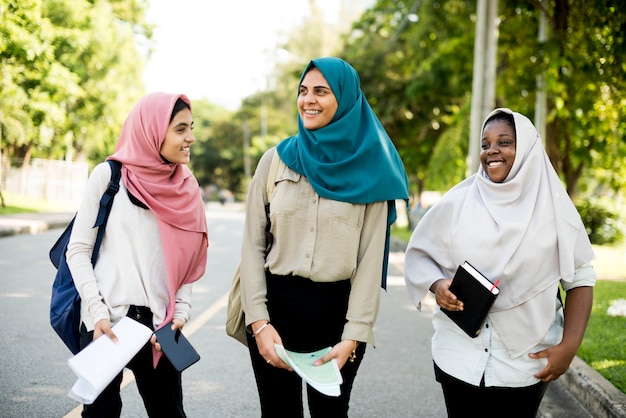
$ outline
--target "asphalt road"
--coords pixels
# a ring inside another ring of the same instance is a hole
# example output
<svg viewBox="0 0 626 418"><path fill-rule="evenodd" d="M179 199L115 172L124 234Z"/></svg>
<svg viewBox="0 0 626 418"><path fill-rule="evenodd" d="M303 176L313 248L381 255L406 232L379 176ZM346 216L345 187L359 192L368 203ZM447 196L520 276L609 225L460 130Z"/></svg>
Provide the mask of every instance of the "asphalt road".
<svg viewBox="0 0 626 418"><path fill-rule="evenodd" d="M47 257L48 250L61 231L57 229L34 235L18 235L0 238L0 324L1 340L0 417L7 418L35 417L40 418L79 417L81 406L65 395L76 379L66 364L70 354L48 325L48 302L54 270ZM193 318L185 328L186 334L201 356L201 361L185 371L183 375L185 406L188 417L260 417L255 384L246 347L226 336L224 329L226 301L232 275L238 262L243 220L242 212L223 207L207 212L210 244L207 271L204 277L194 286ZM368 348L353 390L350 412L352 417L446 417L440 386L434 380L430 350L431 325L429 308L418 313L411 304L402 279L402 254L392 254L387 291L382 293L380 313L375 330L377 346ZM551 386L541 408L540 416L544 418L581 418L592 417L559 383ZM124 404L122 417L146 417L143 406L132 379L126 380L122 395Z"/></svg>

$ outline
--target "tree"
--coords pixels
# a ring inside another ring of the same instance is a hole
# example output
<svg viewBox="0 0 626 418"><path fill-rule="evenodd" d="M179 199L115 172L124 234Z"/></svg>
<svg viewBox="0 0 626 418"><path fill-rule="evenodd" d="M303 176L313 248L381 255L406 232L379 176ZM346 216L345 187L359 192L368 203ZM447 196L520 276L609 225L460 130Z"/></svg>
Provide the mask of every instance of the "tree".
<svg viewBox="0 0 626 418"><path fill-rule="evenodd" d="M83 154L81 158L98 161L111 152L124 119L130 108L144 92L141 77L143 59L138 49L138 38L148 42L151 36L151 28L144 20L146 0L121 1L51 0L44 2L33 0L18 1L0 0L3 19L0 23L1 107L3 141L10 157L23 158L26 165L32 154L48 157L73 159L74 153Z"/></svg>
<svg viewBox="0 0 626 418"><path fill-rule="evenodd" d="M428 181L437 186L443 186L440 178L429 179L429 167L434 150L438 149L437 143L449 128L459 124L469 117L467 104L471 90L473 30L470 18L475 9L474 2L458 1L427 1L397 2L389 0L379 0L374 8L367 11L358 23L354 24L343 53L360 73L363 90L393 140L401 155L413 186L413 191L418 198ZM442 174L446 176L448 184L458 181L463 175L463 160L467 150L467 144L461 144L465 138L451 136L444 151L452 151L456 156L450 159L447 168Z"/></svg>
<svg viewBox="0 0 626 418"><path fill-rule="evenodd" d="M545 7L534 1L504 2L501 12L502 20L500 38L501 62L497 81L501 84L498 95L500 104L508 103L528 115L532 111L536 89L535 76L541 73L545 76L548 101L548 122L545 139L547 151L555 168L561 175L571 198L576 196L581 178L584 185L589 183L591 176L601 180L609 188L615 191L624 186L626 179L624 160L626 153L625 131L626 75L623 59L626 55L626 5L622 3L597 0L574 5L571 0L553 0ZM537 22L540 12L548 17L550 30L549 39L543 45L537 42Z"/></svg>
<svg viewBox="0 0 626 418"><path fill-rule="evenodd" d="M16 1L0 0L0 15L4 16L0 22L0 130L3 155L13 155L29 158L34 140L38 135L39 127L46 124L52 125L63 120L64 114L59 104L49 99L44 87L60 89L68 83L63 80L68 78L60 66L55 64L48 46L51 40L48 22L42 15L40 2L34 0Z"/></svg>
<svg viewBox="0 0 626 418"><path fill-rule="evenodd" d="M296 117L297 113L296 104L298 92L298 82L303 69L310 59L325 55L332 55L341 47L339 26L344 25L345 21L339 21L335 24L330 24L325 21L322 11L315 0L309 0L311 15L301 22L293 22L297 25L286 34L286 41L277 46L277 50L267 56L267 60L275 66L267 73L256 74L259 78L263 78L265 88L243 100L241 107L227 118L217 118L213 115L209 116L211 128L207 139L193 147L198 154L194 154L194 171L205 184L212 184L235 191L243 199L251 175L264 151L275 145L281 140L297 132ZM194 110L194 121L199 115Z"/></svg>
<svg viewBox="0 0 626 418"><path fill-rule="evenodd" d="M506 106L533 117L538 74L546 80L549 113L546 140L548 153L557 172L562 176L570 196L574 197L581 184L587 192L609 189L615 193L625 185L626 175L625 109L626 99L625 55L626 4L597 0L573 7L571 0L555 0L541 3L531 0L500 2L500 16L496 101L498 106ZM361 74L363 90L401 153L415 191L430 188L445 191L464 176L467 145L462 143L468 138L469 100L471 94L472 56L475 20L475 3L460 0L397 2L389 0L380 0L354 26L342 53ZM539 12L549 16L551 31L548 41L540 44L537 37Z"/></svg>

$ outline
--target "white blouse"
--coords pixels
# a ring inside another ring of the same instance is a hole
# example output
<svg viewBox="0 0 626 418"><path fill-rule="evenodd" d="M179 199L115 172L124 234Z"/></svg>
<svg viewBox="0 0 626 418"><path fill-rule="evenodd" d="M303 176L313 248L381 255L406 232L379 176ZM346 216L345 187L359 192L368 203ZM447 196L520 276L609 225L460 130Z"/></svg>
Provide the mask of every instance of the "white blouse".
<svg viewBox="0 0 626 418"><path fill-rule="evenodd" d="M130 201L123 180L120 180L120 188L114 199L95 269L91 264L91 255L97 232L93 227L99 207L99 201L108 184L111 174L109 164L105 162L95 167L89 179L74 225L67 252L67 261L82 301L81 308L81 319L89 330L93 330L94 324L102 319L108 319L114 324L126 314L130 305L149 307L153 314L153 323L156 327L164 319L169 298L167 274L157 218L152 211L137 206ZM181 287L176 295L176 309L174 317L187 321L190 317L192 284L186 284Z"/></svg>

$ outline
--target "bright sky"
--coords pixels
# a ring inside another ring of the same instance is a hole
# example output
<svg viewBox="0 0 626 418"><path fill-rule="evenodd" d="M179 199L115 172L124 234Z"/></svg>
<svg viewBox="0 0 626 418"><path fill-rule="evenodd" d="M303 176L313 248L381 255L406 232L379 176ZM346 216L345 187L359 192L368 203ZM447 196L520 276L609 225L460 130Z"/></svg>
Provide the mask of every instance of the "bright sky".
<svg viewBox="0 0 626 418"><path fill-rule="evenodd" d="M148 20L156 25L154 33L154 52L144 74L144 82L148 92L163 91L186 94L192 99L204 99L232 110L238 109L241 100L264 87L264 75L271 67L266 63L276 59L274 51L281 35L300 24L305 16L309 14L309 0L149 0ZM319 5L327 12L328 19L337 15L339 0L317 0Z"/></svg>

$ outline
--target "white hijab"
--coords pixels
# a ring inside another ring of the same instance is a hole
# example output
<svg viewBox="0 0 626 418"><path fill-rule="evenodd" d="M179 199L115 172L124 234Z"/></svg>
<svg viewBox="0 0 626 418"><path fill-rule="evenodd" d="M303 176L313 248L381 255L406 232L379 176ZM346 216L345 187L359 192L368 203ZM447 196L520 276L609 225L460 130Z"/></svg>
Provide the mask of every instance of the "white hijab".
<svg viewBox="0 0 626 418"><path fill-rule="evenodd" d="M494 328L503 341L510 356L514 358L529 350L543 339L553 320L559 280L572 281L576 267L592 260L595 256L582 221L543 148L540 137L530 120L522 115L505 108L499 108L490 113L483 124L492 116L499 113L512 114L515 122L516 140L516 155L511 171L502 183L493 183L480 166L478 172L455 186L434 206L427 212L414 231L407 248L405 259L405 279L410 296L417 305L427 293L431 284L439 278L451 278L459 265L466 260L493 281L499 279L501 291L489 314Z"/></svg>

